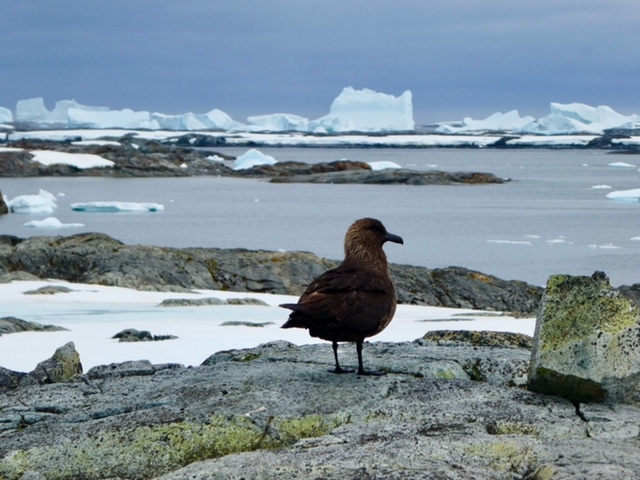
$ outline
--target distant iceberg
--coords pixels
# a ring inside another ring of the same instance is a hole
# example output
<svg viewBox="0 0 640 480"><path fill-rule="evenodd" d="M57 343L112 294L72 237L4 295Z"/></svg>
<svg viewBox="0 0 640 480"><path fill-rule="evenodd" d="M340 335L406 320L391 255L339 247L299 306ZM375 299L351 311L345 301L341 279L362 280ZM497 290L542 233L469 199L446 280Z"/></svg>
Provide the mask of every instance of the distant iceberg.
<svg viewBox="0 0 640 480"><path fill-rule="evenodd" d="M44 101L41 97L18 101L16 109L16 121L27 122L47 128L58 126L69 128L98 129L114 128L183 131L214 130L256 132L278 132L291 131L315 133L335 133L355 131L370 132L387 132L412 131L415 125L413 118L412 95L408 90L398 97L368 89L357 90L352 87L346 87L334 100L327 115L312 121L300 116L288 113L249 116L246 123L235 122L226 112L214 109L205 114L188 113L177 115L170 115L145 111L135 111L130 109L112 110L106 107L93 107L82 105L72 100L58 101L52 111L47 110ZM10 116L11 112L7 110L4 114L0 110L0 121L11 121Z"/></svg>
<svg viewBox="0 0 640 480"><path fill-rule="evenodd" d="M55 196L46 190L40 189L38 195L22 195L18 196L13 199L6 201L6 203L10 211L16 213L52 213L57 209L57 205Z"/></svg>
<svg viewBox="0 0 640 480"><path fill-rule="evenodd" d="M613 201L622 202L629 202L633 203L636 202L640 202L640 189L632 189L630 190L613 191L607 194L607 198Z"/></svg>
<svg viewBox="0 0 640 480"><path fill-rule="evenodd" d="M9 123L13 122L13 116L12 111L4 107L0 107L0 123Z"/></svg>
<svg viewBox="0 0 640 480"><path fill-rule="evenodd" d="M99 201L95 202L75 203L70 204L73 211L92 212L104 213L127 212L155 212L164 210L164 206L162 204L154 203L119 202L115 201Z"/></svg>
<svg viewBox="0 0 640 480"><path fill-rule="evenodd" d="M69 223L65 224L61 222L55 217L48 217L43 220L35 220L28 222L24 224L25 227L44 228L54 229L63 228L75 228L84 227L85 225L81 223Z"/></svg>
<svg viewBox="0 0 640 480"><path fill-rule="evenodd" d="M608 106L602 106L594 107L580 103L563 104L557 103L550 103L550 114L519 128L514 129L514 133L527 133L551 135L589 133L600 135L607 129L618 128L634 128L640 120L638 115L625 116L618 113Z"/></svg>
<svg viewBox="0 0 640 480"><path fill-rule="evenodd" d="M444 124L439 126L436 130L437 133L449 134L482 132L491 131L512 131L515 129L521 128L535 121L532 116L521 117L516 109L506 113L498 112L482 120L475 120L469 117L465 118L460 126Z"/></svg>
<svg viewBox="0 0 640 480"><path fill-rule="evenodd" d="M277 161L274 157L264 154L258 150L254 149L250 149L242 155L236 158L234 162L234 169L237 170L249 169L255 166L266 165L273 165L277 163Z"/></svg>
<svg viewBox="0 0 640 480"><path fill-rule="evenodd" d="M59 124L68 125L68 113L70 109L83 110L94 113L108 111L108 107L90 106L81 105L73 100L65 100L57 101L53 110L51 112L45 107L43 98L39 97L17 101L15 122L26 122L40 124Z"/></svg>
<svg viewBox="0 0 640 480"><path fill-rule="evenodd" d="M329 114L316 120L309 122L308 131L317 133L366 132L392 132L413 131L415 127L413 118L412 93L408 90L398 97L389 94L379 93L369 89L356 90L352 87L346 87L332 103Z"/></svg>

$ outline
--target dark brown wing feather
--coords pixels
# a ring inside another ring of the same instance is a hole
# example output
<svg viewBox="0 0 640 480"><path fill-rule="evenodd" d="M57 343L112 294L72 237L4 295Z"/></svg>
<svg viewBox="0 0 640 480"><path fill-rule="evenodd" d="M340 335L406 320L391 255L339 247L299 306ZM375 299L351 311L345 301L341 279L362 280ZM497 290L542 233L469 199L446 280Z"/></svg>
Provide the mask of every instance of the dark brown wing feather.
<svg viewBox="0 0 640 480"><path fill-rule="evenodd" d="M309 329L310 335L332 341L354 341L376 334L385 327L395 310L395 293L392 283L388 277L361 270L336 268L328 271L312 282L296 304L282 305L294 311L282 328L296 327Z"/></svg>

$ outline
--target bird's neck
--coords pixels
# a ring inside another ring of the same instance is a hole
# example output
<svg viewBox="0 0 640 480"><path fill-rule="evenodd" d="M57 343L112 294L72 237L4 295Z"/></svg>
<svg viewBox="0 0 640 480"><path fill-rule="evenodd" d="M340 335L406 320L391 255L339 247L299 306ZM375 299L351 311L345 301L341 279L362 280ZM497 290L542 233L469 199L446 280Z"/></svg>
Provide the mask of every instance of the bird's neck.
<svg viewBox="0 0 640 480"><path fill-rule="evenodd" d="M380 272L385 274L388 270L388 265L386 255L382 249L372 250L356 249L346 250L343 265L360 269Z"/></svg>

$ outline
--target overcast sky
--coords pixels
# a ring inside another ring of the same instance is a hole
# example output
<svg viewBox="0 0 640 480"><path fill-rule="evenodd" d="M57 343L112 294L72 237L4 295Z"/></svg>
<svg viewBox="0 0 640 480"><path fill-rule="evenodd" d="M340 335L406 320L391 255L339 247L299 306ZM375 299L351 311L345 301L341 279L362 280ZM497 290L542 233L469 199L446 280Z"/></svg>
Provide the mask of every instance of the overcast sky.
<svg viewBox="0 0 640 480"><path fill-rule="evenodd" d="M640 114L640 1L636 0L261 0L118 0L98 1L76 0L15 0L3 2L0 17L0 106L14 110L17 100L42 96L50 109L56 100L73 99L82 104L177 114L191 111L202 114L216 107L242 122L248 115L287 112L313 119L328 113L331 102L344 87L365 88L396 95L411 89L416 124L459 119L465 116L481 119L495 112L518 109L521 115L545 116L551 102L608 105L624 115Z"/></svg>

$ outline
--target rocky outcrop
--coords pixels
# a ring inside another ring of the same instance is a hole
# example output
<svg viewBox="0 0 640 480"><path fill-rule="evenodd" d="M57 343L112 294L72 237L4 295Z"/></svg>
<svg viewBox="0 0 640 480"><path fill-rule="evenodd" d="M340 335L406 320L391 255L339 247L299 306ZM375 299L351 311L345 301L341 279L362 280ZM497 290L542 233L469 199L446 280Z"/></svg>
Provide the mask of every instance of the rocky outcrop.
<svg viewBox="0 0 640 480"><path fill-rule="evenodd" d="M640 471L639 408L629 405L581 405L578 413L571 401L508 386L523 384L530 351L516 346L499 345L499 338L484 338L481 332L466 338L445 331L414 342L365 344L372 367L388 372L382 377L330 374L333 359L330 344L297 346L279 340L253 349L219 352L194 369L173 364L155 365L142 361L96 367L66 383L23 387L0 395L0 479L43 478L50 480L111 478L181 480L197 478L236 479L402 479L539 479L560 478L603 479L633 478ZM356 361L352 345L340 352L347 365ZM520 344L520 339L506 338L507 344Z"/></svg>
<svg viewBox="0 0 640 480"><path fill-rule="evenodd" d="M537 321L531 360L529 388L539 392L563 396L575 402L595 401L612 403L625 402L640 405L640 309L610 285L609 280L603 272L597 272L591 277L576 277L564 275L553 276L549 279Z"/></svg>
<svg viewBox="0 0 640 480"><path fill-rule="evenodd" d="M26 321L15 317L2 317L0 320L0 335L14 333L32 331L36 331L40 332L45 331L62 331L66 330L65 328L53 325L43 325L39 323Z"/></svg>
<svg viewBox="0 0 640 480"><path fill-rule="evenodd" d="M24 150L0 152L0 177L63 176L153 177L211 175L222 176L272 178L272 182L345 183L405 184L412 185L437 185L502 183L506 180L489 173L467 172L415 171L406 169L373 171L368 163L343 160L314 164L290 161L238 170L223 162L210 160L211 155L228 161L235 158L214 151L192 148L198 146L213 147L217 146L206 142L203 136L191 135L183 139L171 139L165 144L159 142L137 138L127 135L110 144L94 145L75 145L69 141L59 142L39 140L22 140L11 142L10 146ZM66 164L44 165L34 161L30 151L34 150L50 150L68 153L80 153L97 155L115 163L110 167L80 169Z"/></svg>
<svg viewBox="0 0 640 480"><path fill-rule="evenodd" d="M119 342L137 342L158 341L162 341L174 339L179 337L172 335L152 335L149 331L145 330L141 331L133 328L129 328L121 331L112 337L114 339L118 339Z"/></svg>
<svg viewBox="0 0 640 480"><path fill-rule="evenodd" d="M186 291L193 289L208 289L300 295L313 279L328 269L337 266L337 261L320 258L308 252L286 252L252 251L241 249L169 248L149 246L128 246L104 234L84 233L65 237L33 237L25 239L9 236L0 236L0 276L20 271L42 278L55 278L77 283L91 283L140 289ZM400 303L506 311L529 315L537 309L542 293L542 288L517 281L505 281L488 275L458 267L437 269L393 264L391 268Z"/></svg>
<svg viewBox="0 0 640 480"><path fill-rule="evenodd" d="M0 215L9 213L9 210L7 205L1 192L0 193Z"/></svg>
<svg viewBox="0 0 640 480"><path fill-rule="evenodd" d="M509 179L503 179L489 173L472 172L419 171L404 169L387 169L383 170L353 170L302 175L280 176L271 178L271 183L314 183L337 184L353 183L368 184L394 184L417 185L449 185L466 184L470 185L487 184L499 184L504 183Z"/></svg>
<svg viewBox="0 0 640 480"><path fill-rule="evenodd" d="M18 372L0 367L0 392L7 389L12 389L19 386L40 385L64 382L83 372L82 366L80 362L80 358L73 342L69 342L56 350L52 357L39 363L34 370L28 373ZM0 415L1 417L2 407L0 403ZM3 430L0 424L0 432Z"/></svg>

